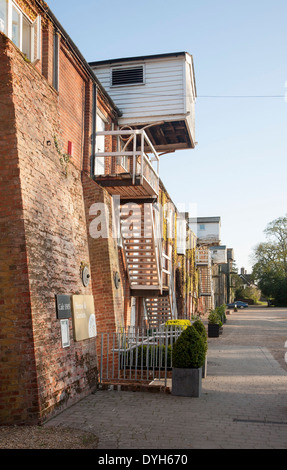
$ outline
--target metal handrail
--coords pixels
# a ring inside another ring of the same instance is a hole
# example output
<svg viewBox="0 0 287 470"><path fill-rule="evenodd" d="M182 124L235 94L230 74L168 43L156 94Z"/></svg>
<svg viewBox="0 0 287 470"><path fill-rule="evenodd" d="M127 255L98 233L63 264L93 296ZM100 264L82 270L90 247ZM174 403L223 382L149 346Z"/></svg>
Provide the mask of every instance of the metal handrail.
<svg viewBox="0 0 287 470"><path fill-rule="evenodd" d="M96 132L96 136L117 137L117 151L110 151L96 152L94 155L95 161L97 158L112 157L130 157L132 161L132 174L133 184L135 184L135 178L139 175L142 183L144 178L148 182L153 189L158 193L159 187L159 157L157 152L144 130L115 130L111 131L102 131ZM119 136L131 136L122 148L119 148ZM152 173L154 178L150 178L144 173L147 166ZM126 151L125 149L128 143L132 143L133 150ZM140 136L140 148L137 150L136 140L137 136ZM147 153L146 146L150 151L152 157L150 158ZM152 162L157 162L157 169L153 168ZM137 163L138 156L140 159L140 166ZM138 172L138 167L140 167L140 171Z"/></svg>

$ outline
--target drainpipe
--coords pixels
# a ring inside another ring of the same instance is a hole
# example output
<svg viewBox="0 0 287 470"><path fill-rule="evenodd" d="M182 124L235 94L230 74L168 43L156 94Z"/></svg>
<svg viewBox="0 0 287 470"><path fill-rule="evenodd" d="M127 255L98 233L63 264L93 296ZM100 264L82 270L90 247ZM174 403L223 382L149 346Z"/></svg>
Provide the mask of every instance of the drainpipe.
<svg viewBox="0 0 287 470"><path fill-rule="evenodd" d="M94 177L95 165L96 141L96 126L97 106L97 86L94 82L93 87L93 94L92 115L92 150L90 162L90 175L92 179Z"/></svg>

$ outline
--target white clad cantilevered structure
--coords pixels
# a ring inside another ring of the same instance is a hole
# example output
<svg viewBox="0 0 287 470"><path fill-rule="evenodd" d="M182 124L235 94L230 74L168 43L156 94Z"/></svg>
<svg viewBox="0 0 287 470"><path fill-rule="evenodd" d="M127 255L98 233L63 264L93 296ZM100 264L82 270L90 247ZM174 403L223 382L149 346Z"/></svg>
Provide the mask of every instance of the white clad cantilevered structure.
<svg viewBox="0 0 287 470"><path fill-rule="evenodd" d="M195 115L196 87L193 60L192 56L186 52L164 54L108 60L90 63L91 68L122 114L119 120L119 127L125 126L135 129L144 129L157 152L171 152L182 149L195 148Z"/></svg>

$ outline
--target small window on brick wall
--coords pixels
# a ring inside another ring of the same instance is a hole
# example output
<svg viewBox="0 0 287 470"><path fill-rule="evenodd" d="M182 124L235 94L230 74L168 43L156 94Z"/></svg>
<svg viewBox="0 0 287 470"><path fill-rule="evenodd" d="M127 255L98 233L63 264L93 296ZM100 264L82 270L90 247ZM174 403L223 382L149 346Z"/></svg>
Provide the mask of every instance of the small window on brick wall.
<svg viewBox="0 0 287 470"><path fill-rule="evenodd" d="M0 0L0 31L7 35L21 51L26 55L28 59L34 62L40 59L41 47L41 18L39 15L33 23L12 0Z"/></svg>
<svg viewBox="0 0 287 470"><path fill-rule="evenodd" d="M59 52L60 40L57 31L54 31L54 37L53 56L53 86L58 92L59 90Z"/></svg>

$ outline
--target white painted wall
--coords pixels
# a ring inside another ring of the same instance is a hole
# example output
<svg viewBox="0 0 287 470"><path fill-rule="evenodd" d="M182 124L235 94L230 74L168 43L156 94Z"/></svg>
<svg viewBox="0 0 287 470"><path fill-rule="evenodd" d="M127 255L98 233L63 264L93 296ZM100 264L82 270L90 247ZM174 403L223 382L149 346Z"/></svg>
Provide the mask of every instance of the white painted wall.
<svg viewBox="0 0 287 470"><path fill-rule="evenodd" d="M199 241L203 242L212 243L219 242L220 240L220 223L216 222L211 223L203 222L202 223L198 223L197 228L197 236L199 240Z"/></svg>
<svg viewBox="0 0 287 470"><path fill-rule="evenodd" d="M227 262L227 250L226 246L214 246L210 248L212 260L214 264L226 264Z"/></svg>
<svg viewBox="0 0 287 470"><path fill-rule="evenodd" d="M184 55L164 58L144 59L117 63L92 66L94 72L101 83L113 100L123 114L119 121L120 126L126 124L135 125L145 124L164 120L168 121L186 119L190 127L194 141L194 125L195 119L194 112L196 96L195 82L194 77L192 59L188 53ZM112 68L125 68L143 64L144 68L145 83L140 85L111 86L111 80Z"/></svg>

